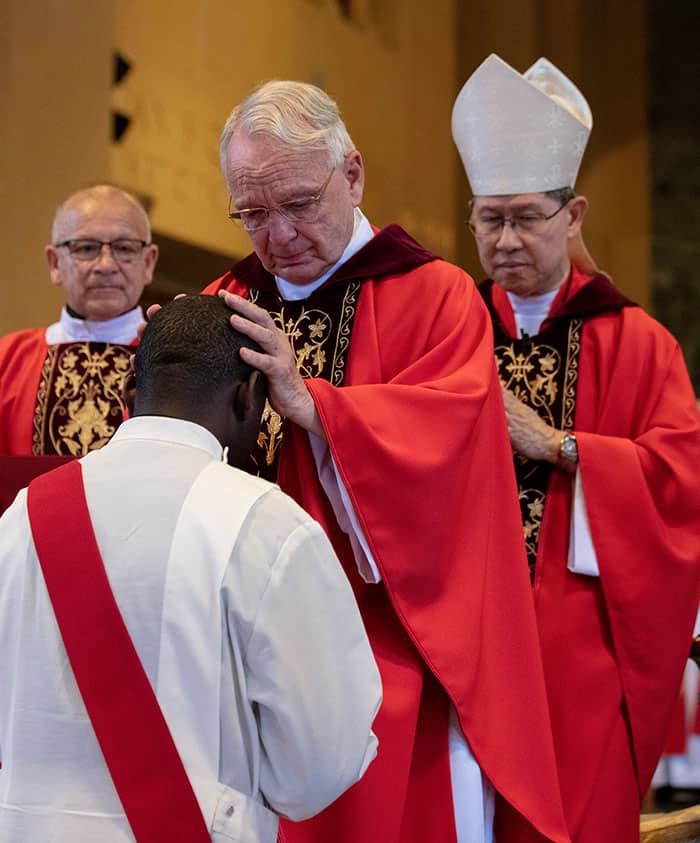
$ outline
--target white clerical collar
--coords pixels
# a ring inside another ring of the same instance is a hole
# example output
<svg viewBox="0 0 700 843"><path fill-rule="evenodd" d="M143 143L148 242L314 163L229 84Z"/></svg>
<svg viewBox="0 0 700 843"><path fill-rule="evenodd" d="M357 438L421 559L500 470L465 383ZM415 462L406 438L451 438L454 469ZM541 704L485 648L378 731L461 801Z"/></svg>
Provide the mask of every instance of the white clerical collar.
<svg viewBox="0 0 700 843"><path fill-rule="evenodd" d="M354 222L353 233L349 242L339 260L322 275L314 281L304 285L290 283L279 277L275 278L278 290L282 298L289 301L302 300L307 298L316 290L341 266L375 236L371 225L360 209L356 207L354 211Z"/></svg>
<svg viewBox="0 0 700 843"><path fill-rule="evenodd" d="M197 448L206 452L218 460L222 459L223 451L222 445L210 431L196 423L177 418L151 415L143 415L129 418L122 422L106 447L115 442L133 440L150 440Z"/></svg>
<svg viewBox="0 0 700 843"><path fill-rule="evenodd" d="M59 321L49 326L46 331L46 340L48 344L53 344L78 341L93 341L129 344L136 338L138 325L145 320L141 307L137 306L131 310L111 320L99 321L77 318L69 315L65 307L62 309Z"/></svg>
<svg viewBox="0 0 700 843"><path fill-rule="evenodd" d="M550 307L560 288L555 289L540 295L522 297L510 292L506 292L514 314L518 336L536 336L539 332L541 326L547 317Z"/></svg>

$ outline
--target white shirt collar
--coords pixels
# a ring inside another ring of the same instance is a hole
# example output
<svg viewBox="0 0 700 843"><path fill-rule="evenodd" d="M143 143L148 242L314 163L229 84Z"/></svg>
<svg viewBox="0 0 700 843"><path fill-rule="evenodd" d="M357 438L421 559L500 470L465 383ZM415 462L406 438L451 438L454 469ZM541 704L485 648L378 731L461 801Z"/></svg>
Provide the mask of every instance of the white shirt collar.
<svg viewBox="0 0 700 843"><path fill-rule="evenodd" d="M153 440L197 448L206 452L218 460L222 460L224 449L216 437L208 430L199 424L181 419L162 416L143 415L130 418L126 420L121 424L108 444L121 441L138 440Z"/></svg>
<svg viewBox="0 0 700 843"><path fill-rule="evenodd" d="M356 207L354 211L354 226L352 236L339 260L316 280L304 285L290 283L279 277L275 278L278 290L283 299L289 301L302 300L307 298L316 290L341 266L348 260L374 236L372 226L360 209Z"/></svg>
<svg viewBox="0 0 700 843"><path fill-rule="evenodd" d="M59 321L49 326L46 331L46 340L48 344L81 341L93 341L129 344L136 338L138 325L145 320L142 308L138 306L131 310L111 320L99 321L77 318L69 315L65 307L62 309Z"/></svg>
<svg viewBox="0 0 700 843"><path fill-rule="evenodd" d="M535 336L539 333L539 329L549 313L550 307L560 288L555 289L540 295L525 297L521 297L511 292L507 293L515 318L517 333L520 337L524 333L530 336Z"/></svg>

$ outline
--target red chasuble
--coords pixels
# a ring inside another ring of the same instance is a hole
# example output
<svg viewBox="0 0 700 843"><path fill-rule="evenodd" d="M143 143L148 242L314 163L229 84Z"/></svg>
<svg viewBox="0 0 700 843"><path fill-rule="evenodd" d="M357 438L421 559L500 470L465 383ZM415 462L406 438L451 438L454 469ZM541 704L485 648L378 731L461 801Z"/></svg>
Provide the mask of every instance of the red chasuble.
<svg viewBox="0 0 700 843"><path fill-rule="evenodd" d="M374 726L379 739L378 756L362 780L318 817L300 824L282 824L286 843L418 843L455 841L447 742L448 698L454 705L473 754L499 794L497 829L499 843L568 839L564 829L531 595L516 499L514 475L494 361L489 315L467 274L428 254L396 225L376 235L328 284L357 277L362 283L342 387L315 378L307 379L333 456L382 577L381 585L367 585L360 579L347 537L340 529L319 482L306 431L293 426L283 441L278 480L283 489L325 526L354 589L384 682L384 702ZM246 297L252 288L275 283L252 255L205 290L209 294L225 288Z"/></svg>
<svg viewBox="0 0 700 843"><path fill-rule="evenodd" d="M581 477L592 537L601 577L575 575L567 570L572 478L559 471L552 472L540 534L534 594L564 806L572 836L579 841L627 840L631 829L614 826L622 814L606 815L606 806L627 803L627 815L637 822L639 803L647 789L661 752L689 650L697 608L700 567L700 418L679 345L662 326L629 301L622 304L615 288L575 270L551 306L549 319L579 312L584 317L574 427L578 443ZM513 314L505 292L493 286L493 302L502 324L514 336Z"/></svg>
<svg viewBox="0 0 700 843"><path fill-rule="evenodd" d="M127 413L122 388L130 370L129 359L132 349L124 344L88 341L76 341L47 345L45 328L15 332L0 339L0 454L45 456L56 455L79 457L103 445L111 437Z"/></svg>

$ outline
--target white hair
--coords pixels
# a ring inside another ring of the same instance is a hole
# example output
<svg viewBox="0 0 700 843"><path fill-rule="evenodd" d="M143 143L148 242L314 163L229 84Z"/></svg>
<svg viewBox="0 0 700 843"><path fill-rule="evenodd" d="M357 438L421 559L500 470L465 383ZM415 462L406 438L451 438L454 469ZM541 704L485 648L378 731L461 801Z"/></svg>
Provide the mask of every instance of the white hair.
<svg viewBox="0 0 700 843"><path fill-rule="evenodd" d="M338 106L323 90L311 84L301 82L272 80L258 87L232 111L223 128L220 143L220 159L223 170L227 150L233 135L239 132L248 135L261 134L270 136L289 146L328 152L328 164L334 167L340 164L348 153L354 151L355 147L341 118Z"/></svg>

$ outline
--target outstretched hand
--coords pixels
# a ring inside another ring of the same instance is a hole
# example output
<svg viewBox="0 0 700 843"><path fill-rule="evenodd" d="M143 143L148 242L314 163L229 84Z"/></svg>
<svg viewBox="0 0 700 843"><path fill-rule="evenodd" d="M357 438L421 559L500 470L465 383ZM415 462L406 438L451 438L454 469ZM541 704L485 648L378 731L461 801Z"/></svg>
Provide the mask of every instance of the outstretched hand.
<svg viewBox="0 0 700 843"><path fill-rule="evenodd" d="M325 434L312 397L298 371L295 356L285 333L276 325L268 312L248 300L227 291L220 291L219 294L234 312L230 320L234 328L258 343L262 349L262 353L246 348L241 349L241 358L247 363L262 372L267 377L269 401L275 411L305 429L323 438Z"/></svg>

